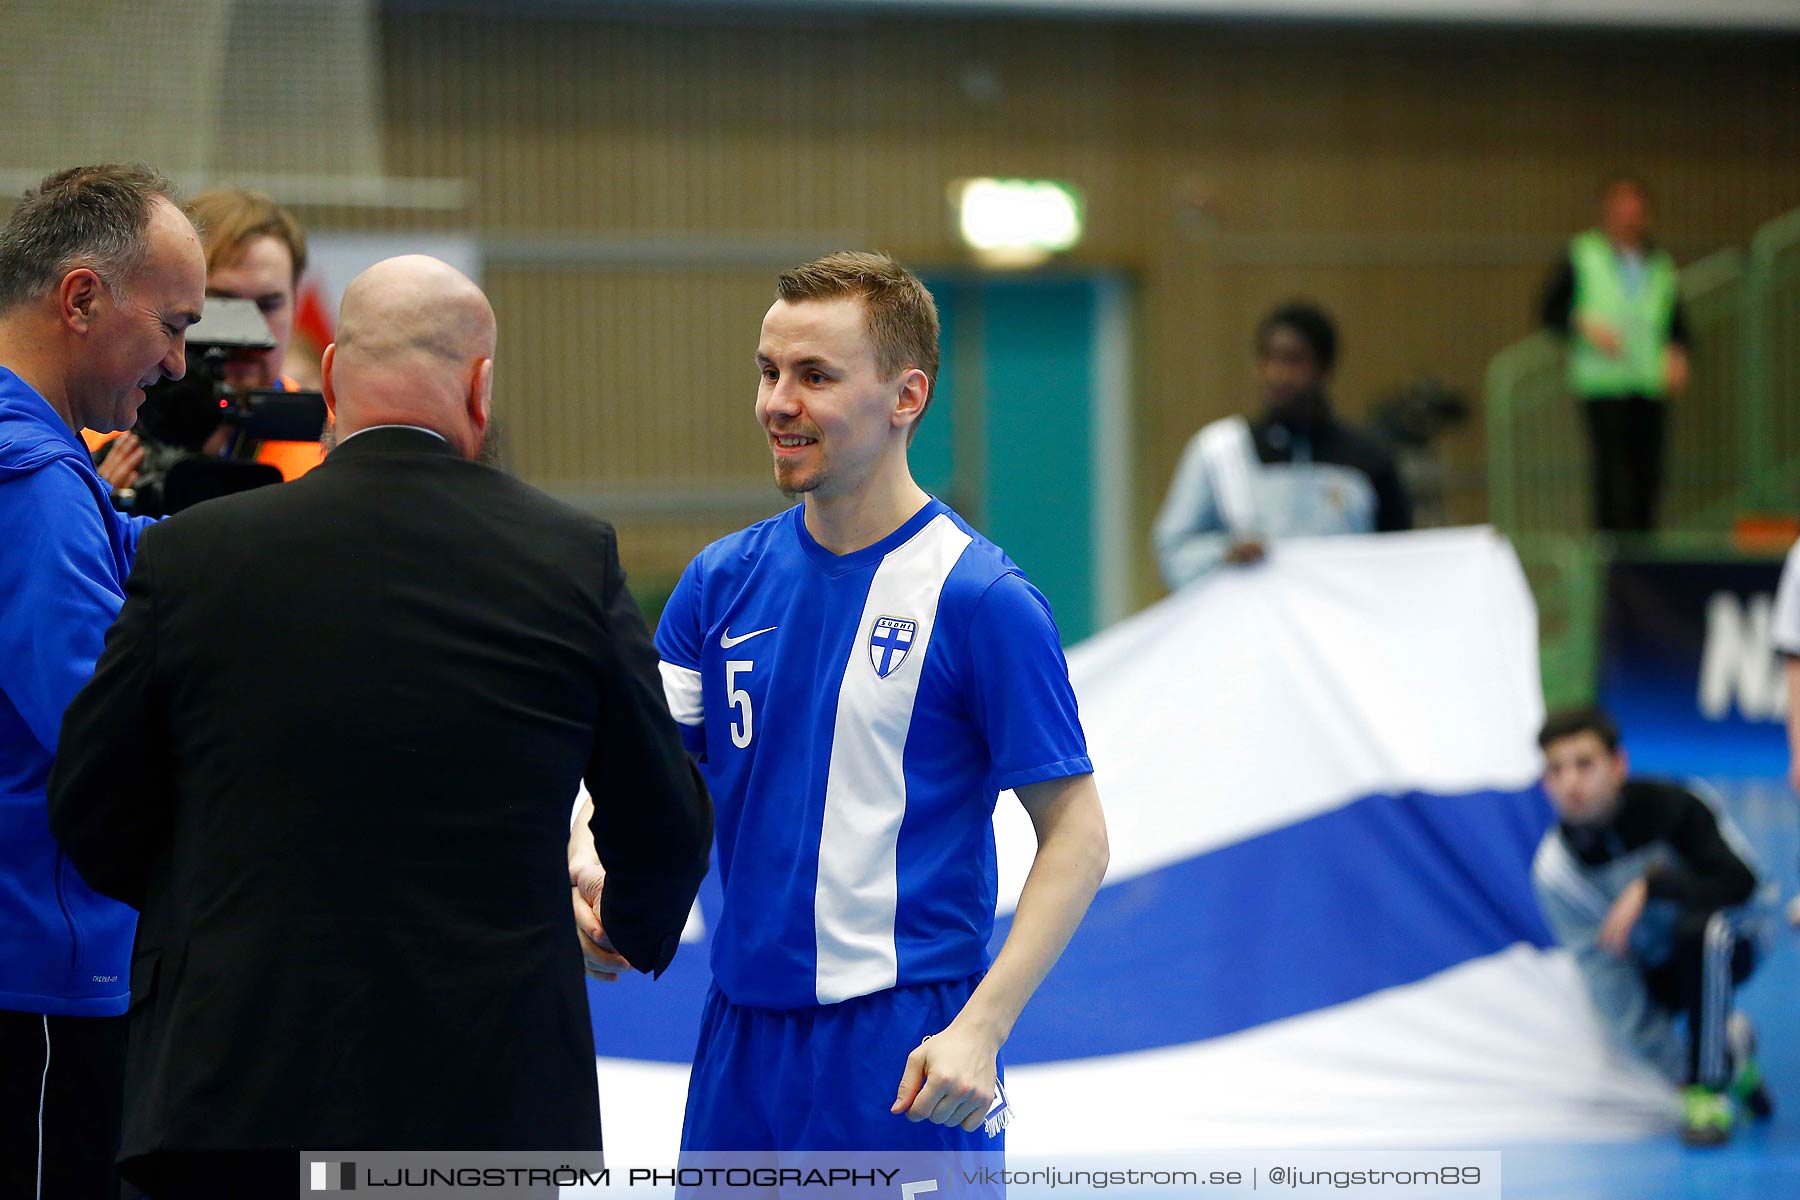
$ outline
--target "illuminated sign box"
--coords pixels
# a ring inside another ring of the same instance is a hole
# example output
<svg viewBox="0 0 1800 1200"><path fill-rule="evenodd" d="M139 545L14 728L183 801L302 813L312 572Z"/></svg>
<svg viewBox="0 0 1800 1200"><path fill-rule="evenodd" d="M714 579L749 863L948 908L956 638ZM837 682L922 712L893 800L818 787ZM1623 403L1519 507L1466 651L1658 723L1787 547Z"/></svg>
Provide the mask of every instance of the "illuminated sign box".
<svg viewBox="0 0 1800 1200"><path fill-rule="evenodd" d="M980 178L955 181L950 189L959 237L985 264L1009 266L1032 266L1078 245L1084 230L1083 202L1079 191L1069 184L1050 180Z"/></svg>

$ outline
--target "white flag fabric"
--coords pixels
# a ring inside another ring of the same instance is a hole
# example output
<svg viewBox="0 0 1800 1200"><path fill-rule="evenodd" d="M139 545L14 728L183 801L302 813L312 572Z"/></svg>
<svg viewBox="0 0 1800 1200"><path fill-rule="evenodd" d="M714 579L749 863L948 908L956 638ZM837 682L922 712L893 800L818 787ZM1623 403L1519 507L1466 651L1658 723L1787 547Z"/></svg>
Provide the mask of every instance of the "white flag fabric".
<svg viewBox="0 0 1800 1200"><path fill-rule="evenodd" d="M1542 719L1535 611L1515 554L1489 528L1279 542L1264 565L1219 571L1068 653L1109 827L1113 865L1089 915L1005 1047L1013 1154L1259 1146L1419 1146L1640 1135L1670 1126L1675 1100L1658 1076L1606 1042L1571 962L1551 945L1531 892L1528 867L1551 814L1537 787L1536 731ZM597 1044L666 1061L601 1063L609 1145L659 1149L675 1144L687 1056L705 977L702 946L688 946L660 984L595 990ZM1036 844L1014 798L1002 795L996 817L1002 938Z"/></svg>

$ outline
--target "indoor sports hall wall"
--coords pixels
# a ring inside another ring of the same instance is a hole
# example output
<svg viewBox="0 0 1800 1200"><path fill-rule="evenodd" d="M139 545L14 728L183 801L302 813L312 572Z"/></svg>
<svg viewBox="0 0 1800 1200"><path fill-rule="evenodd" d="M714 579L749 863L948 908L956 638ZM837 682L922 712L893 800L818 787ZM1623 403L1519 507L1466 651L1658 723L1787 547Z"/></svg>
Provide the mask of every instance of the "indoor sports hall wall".
<svg viewBox="0 0 1800 1200"><path fill-rule="evenodd" d="M54 0L11 3L0 63L19 85L4 102L0 171L48 170L69 154L150 154L188 183L265 180L315 228L465 231L478 237L502 330L501 386L514 465L528 478L606 510L620 522L639 579L667 582L703 541L777 505L750 421L750 349L774 268L847 243L879 246L926 270L966 266L952 237L945 185L975 173L1056 177L1085 190L1090 233L1065 267L1122 272L1134 289L1131 596L1135 604L1159 594L1143 532L1185 437L1204 421L1248 402L1248 333L1266 306L1298 292L1327 302L1344 326L1338 394L1352 413L1386 387L1425 372L1476 395L1487 358L1530 327L1537 286L1568 233L1588 221L1596 178L1620 167L1647 175L1661 193L1665 237L1683 260L1746 238L1758 222L1800 203L1800 43L1794 37L1215 21L1176 22L831 12L818 7L536 3L194 0L154 8L99 0L79 22ZM1455 519L1483 516L1478 428L1454 435ZM92 79L66 110L28 102L71 68ZM110 79L148 75L157 83L130 106ZM331 184L337 171L385 176L373 190Z"/></svg>
<svg viewBox="0 0 1800 1200"><path fill-rule="evenodd" d="M1428 371L1474 393L1491 351L1530 326L1537 286L1568 233L1588 221L1596 176L1621 166L1647 173L1662 191L1666 234L1683 258L1746 236L1759 220L1800 201L1800 128L1792 41L1555 32L1431 31L1280 25L1108 25L1100 22L748 16L731 23L696 11L660 19L480 15L430 6L383 16L387 158L394 174L471 179L473 223L497 238L567 235L565 271L489 257L507 339L509 395L566 409L602 397L634 421L566 422L546 407L513 442L518 467L543 482L758 491L765 468L749 424L749 353L773 265L851 241L881 246L922 267L958 262L944 188L970 174L1057 176L1086 189L1091 234L1074 263L1125 269L1136 282L1134 534L1148 521L1184 437L1204 420L1247 402L1249 330L1264 307L1294 292L1319 296L1340 314L1346 344L1338 391L1352 410L1388 384ZM742 510L704 519L646 514L626 531L643 571L674 571L699 540L744 518ZM1157 591L1140 540L1135 581L1140 601ZM1472 477L1457 515L1479 518L1482 498ZM1471 472L1480 458L1469 434L1456 452Z"/></svg>

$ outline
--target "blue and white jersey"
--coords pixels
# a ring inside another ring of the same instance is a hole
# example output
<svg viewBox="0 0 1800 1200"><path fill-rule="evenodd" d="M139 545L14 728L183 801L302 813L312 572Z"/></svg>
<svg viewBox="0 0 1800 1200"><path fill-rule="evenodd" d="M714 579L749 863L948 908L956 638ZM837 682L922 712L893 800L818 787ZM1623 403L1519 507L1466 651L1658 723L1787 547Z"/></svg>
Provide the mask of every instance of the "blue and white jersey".
<svg viewBox="0 0 1800 1200"><path fill-rule="evenodd" d="M714 927L712 969L720 989L732 1003L781 1009L829 1004L892 987L964 978L986 968L998 886L991 820L998 790L1092 771L1050 605L1005 555L934 498L894 533L859 552L834 556L808 534L800 506L712 544L688 566L664 612L656 637L669 704L713 791L724 906Z"/></svg>

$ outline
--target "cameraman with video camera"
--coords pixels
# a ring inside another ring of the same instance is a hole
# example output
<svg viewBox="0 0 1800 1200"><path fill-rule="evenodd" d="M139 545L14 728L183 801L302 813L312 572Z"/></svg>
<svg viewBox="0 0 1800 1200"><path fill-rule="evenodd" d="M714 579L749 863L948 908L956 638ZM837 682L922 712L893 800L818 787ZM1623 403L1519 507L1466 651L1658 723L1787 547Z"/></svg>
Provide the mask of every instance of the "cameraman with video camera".
<svg viewBox="0 0 1800 1200"><path fill-rule="evenodd" d="M197 459L265 464L270 470L216 468L194 498L299 476L321 461L316 429L278 431L301 440L260 440L244 417L251 393L271 391L299 392L297 384L282 374L295 314L295 289L308 259L305 236L296 219L265 195L237 188L217 188L196 196L185 210L200 230L207 256L207 297L251 303L267 328L263 349L245 349L239 339L228 354L205 330L195 332L193 350L205 343L214 348L208 378L197 373L184 387L158 389L147 399L134 430L97 448L96 467L122 509L147 516L175 512L183 497L172 504L164 486L175 465ZM314 407L322 414L322 399Z"/></svg>

